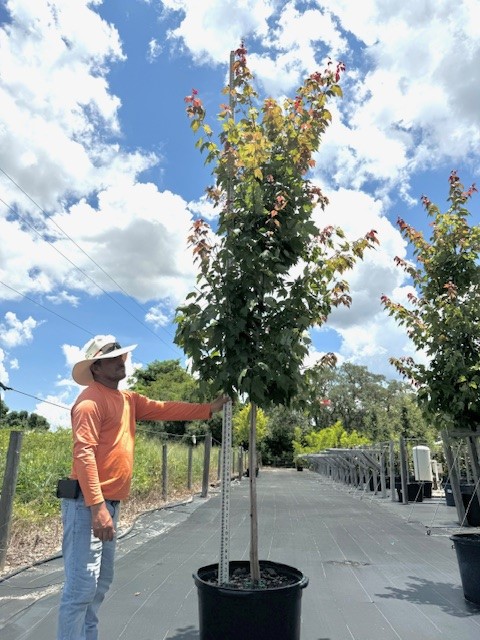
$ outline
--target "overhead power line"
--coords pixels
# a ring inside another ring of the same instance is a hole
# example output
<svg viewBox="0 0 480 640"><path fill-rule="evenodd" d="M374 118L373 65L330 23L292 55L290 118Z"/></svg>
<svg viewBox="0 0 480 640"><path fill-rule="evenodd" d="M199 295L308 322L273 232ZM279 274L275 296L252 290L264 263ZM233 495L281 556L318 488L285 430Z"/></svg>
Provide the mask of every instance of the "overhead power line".
<svg viewBox="0 0 480 640"><path fill-rule="evenodd" d="M17 183L1 166L0 171L4 175L40 210L50 223L54 224L60 232L92 262L102 273L110 279L112 283L139 307L143 312L146 311L144 307L137 302L107 271L79 245L46 211L24 190L22 186ZM168 333L166 329L164 330Z"/></svg>
<svg viewBox="0 0 480 640"><path fill-rule="evenodd" d="M122 304L100 285L88 274L57 248L52 242L48 240L23 216L10 205L1 198L0 201L45 242L51 246L54 250L66 260L85 277L89 280L112 301L121 308L137 322L169 348L176 353L176 349L172 345L161 338L160 336ZM47 215L40 206L20 187L18 187L45 215ZM0 171L17 186L17 183L12 180L0 166ZM137 304L144 311L146 310L140 305L130 296L126 293L127 297ZM79 247L84 254L95 264L98 266L96 262L86 254L84 250ZM112 281L116 284L115 280L106 274ZM73 242L66 233L65 236ZM9 285L4 285L12 289ZM86 331L92 335L89 331L82 329ZM102 269L105 274L106 272Z"/></svg>
<svg viewBox="0 0 480 640"><path fill-rule="evenodd" d="M22 293L17 290L4 282L0 280L0 284L4 286L17 294L22 297L39 306L50 313L67 322L88 334L93 337L95 334L81 326L49 308L25 294Z"/></svg>
<svg viewBox="0 0 480 640"><path fill-rule="evenodd" d="M192 434L185 433L183 434L174 434L167 432L159 431L159 429L155 427L146 425L138 424L136 430L140 432L161 435L179 439L187 437L192 437ZM0 381L0 389L7 391L12 391L39 401L65 410L70 412L71 408L33 395L5 385ZM206 434L194 434L197 440L206 437ZM218 442L214 438L214 442ZM161 420L156 422L162 422Z"/></svg>
<svg viewBox="0 0 480 640"><path fill-rule="evenodd" d="M12 391L39 401L43 403L49 404L65 410L70 411L70 407L67 407L63 405L46 400L47 399L37 397L31 394L27 393L11 387L8 387L0 383L1 388L5 390Z"/></svg>

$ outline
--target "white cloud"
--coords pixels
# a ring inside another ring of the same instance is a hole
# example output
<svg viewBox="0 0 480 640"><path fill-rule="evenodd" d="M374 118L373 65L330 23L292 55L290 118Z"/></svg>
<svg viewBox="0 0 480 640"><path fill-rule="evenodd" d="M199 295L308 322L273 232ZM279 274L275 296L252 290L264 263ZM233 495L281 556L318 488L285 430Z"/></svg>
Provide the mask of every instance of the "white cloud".
<svg viewBox="0 0 480 640"><path fill-rule="evenodd" d="M86 255L65 238L56 224L63 227L96 260L117 276L119 282L130 294L143 300L163 295L171 287L183 291L193 268L185 264L185 253L181 248L190 225L190 215L181 199L171 194L160 194L155 186L136 184L137 175L159 161L153 153L125 152L111 137L120 134L118 115L120 100L110 92L107 80L108 66L124 59L118 32L91 9L92 3L85 0L70 4L46 1L10 0L8 6L13 21L0 27L0 73L2 80L0 91L0 166L5 173L0 175L3 205L0 209L0 233L3 241L0 256L0 278L12 288L2 291L5 299L17 299L19 294L46 293L54 304L64 301L74 306L79 302L74 289L97 295L100 290L87 278L79 274L76 265L109 291L119 289L88 260ZM85 200L66 208L64 203L95 193L100 201L99 212L85 204ZM58 211L48 220L7 176L13 176L15 181L41 208ZM134 250L130 237L135 237L141 250ZM167 264L164 249L168 246L172 251ZM143 205L149 214L138 213ZM163 221L155 220L159 209ZM22 217L15 220L15 211Z"/></svg>
<svg viewBox="0 0 480 640"><path fill-rule="evenodd" d="M84 348L73 345L64 344L62 347L62 351L65 358L66 366L71 370L75 363L76 363L83 359L84 355Z"/></svg>
<svg viewBox="0 0 480 640"><path fill-rule="evenodd" d="M119 128L117 114L120 103L119 99L111 94L105 77L106 63L123 59L118 33L90 8L87 0L71 3L53 3L45 1L11 0L8 4L13 20L0 29L0 71L2 78L0 93L0 117L3 126L0 132L0 166L20 184L42 207L52 207L65 192L81 194L90 191L96 186L98 159L108 146L98 131L116 133ZM15 198L15 191L9 186L9 203Z"/></svg>
<svg viewBox="0 0 480 640"><path fill-rule="evenodd" d="M160 56L163 51L163 48L159 42L154 38L153 38L148 42L148 46L147 61L152 62Z"/></svg>
<svg viewBox="0 0 480 640"><path fill-rule="evenodd" d="M70 395L68 391L64 391L56 395L52 394L47 395L44 400L36 404L33 412L46 418L50 425L50 430L55 431L59 428L70 428L70 407L73 404L70 399Z"/></svg>
<svg viewBox="0 0 480 640"><path fill-rule="evenodd" d="M18 359L14 358L10 360L9 364L11 369L13 370L17 370L20 368L19 364Z"/></svg>
<svg viewBox="0 0 480 640"><path fill-rule="evenodd" d="M79 299L78 296L72 295L65 291L60 291L59 293L52 295L47 295L46 298L48 301L55 305L59 305L64 303L68 303L73 307L78 307L79 303Z"/></svg>
<svg viewBox="0 0 480 640"><path fill-rule="evenodd" d="M5 354L4 350L0 347L0 380L3 384L8 385L9 377L8 372L6 368L4 363L5 361Z"/></svg>
<svg viewBox="0 0 480 640"><path fill-rule="evenodd" d="M215 208L212 203L204 193L200 199L196 201L192 201L188 203L188 209L197 216L202 218L208 221L214 220L218 218L219 212L218 208Z"/></svg>
<svg viewBox="0 0 480 640"><path fill-rule="evenodd" d="M33 340L33 331L39 324L34 318L30 317L22 321L18 319L15 313L11 312L7 312L5 315L5 322L0 324L0 342L9 349L21 345L27 344Z"/></svg>
<svg viewBox="0 0 480 640"><path fill-rule="evenodd" d="M167 325L169 320L169 316L163 311L160 305L155 307L151 307L145 317L146 321L151 324L155 327L163 327Z"/></svg>
<svg viewBox="0 0 480 640"><path fill-rule="evenodd" d="M185 200L169 191L161 192L151 183L142 184L125 181L124 185L117 185L98 194L98 210L83 200L72 206L68 213L55 216L55 220L82 248L92 260L66 240L60 240L55 244L60 250L73 258L73 262L94 279L103 290L114 291L120 288L141 302L163 298L171 298L174 304L183 298L193 282L195 272L190 251L186 253L185 248L192 221ZM76 271L71 271L66 277L70 288L84 291L96 295L100 290L91 280L82 276ZM114 280L106 274L115 274Z"/></svg>
<svg viewBox="0 0 480 640"><path fill-rule="evenodd" d="M196 62L210 62L224 64L228 63L230 51L238 46L243 37L249 35L257 37L265 37L268 32L268 20L274 12L275 4L272 0L206 0L200 2L191 2L187 0L162 0L165 8L182 12L181 22L177 28L172 29L169 33L170 38L178 41L189 50Z"/></svg>
<svg viewBox="0 0 480 640"><path fill-rule="evenodd" d="M276 96L290 92L300 86L306 75L324 67L327 57L337 60L341 59L347 47L347 41L339 31L330 14L318 8L311 8L303 11L297 10L295 2L287 2L282 8L274 27L270 29L262 43L266 50L263 54L251 53L248 58L249 65L254 72L256 78L264 87L267 93Z"/></svg>
<svg viewBox="0 0 480 640"><path fill-rule="evenodd" d="M239 34L245 37L247 46L261 44L262 49L249 54L249 65L269 93L278 96L291 91L329 55L335 60L344 59L347 64L347 73L343 82L345 97L339 104L343 114L342 119L334 117L334 123L327 133L319 162L334 184L362 189L372 179L379 182L378 194L395 187L410 204L409 181L415 169L430 168L432 156L436 162L460 160L478 152L480 137L477 106L480 102L480 38L478 1L465 0L453 10L449 1L405 3L387 3L376 0L317 0L300 10L295 2L266 3L261 0L233 3L211 0L200 3L190 3L186 0L168 0L163 4L173 10L181 11L178 27L171 30L170 36L182 42L196 60L226 64L227 52ZM224 20L225 10L236 19ZM350 42L357 40L354 50Z"/></svg>
<svg viewBox="0 0 480 640"><path fill-rule="evenodd" d="M346 360L367 366L371 370L391 377L395 372L387 360L392 356L413 354L414 350L403 329L398 327L383 309L380 299L384 294L397 300L406 299L406 293L411 290L404 272L395 267L394 256L406 257L406 244L400 233L385 216L382 202L364 193L339 188L336 193L328 194L330 203L323 212L318 212L317 224L322 227L330 225L340 226L350 240L362 237L372 229L376 231L379 242L375 249L367 250L362 261L358 261L352 270L343 276L349 282L352 307L338 307L332 311L327 324L328 328L335 331L342 341L338 354L340 362ZM313 331L314 339L321 342L321 332Z"/></svg>
<svg viewBox="0 0 480 640"><path fill-rule="evenodd" d="M0 62L4 100L0 100L0 113L3 123L0 133L0 164L42 207L55 206L63 197L96 192L99 203L98 211L82 200L63 211L61 206L46 224L35 207L7 177L1 176L2 196L6 203L19 206L24 220L11 219L12 208L0 210L0 231L3 241L0 253L0 278L12 288L3 290L4 298L17 299L19 294L47 293L49 302L79 304L74 289L96 295L101 291L92 280L108 291L119 290L117 286L59 231L58 225L108 273L114 273L118 284L131 295L143 301L177 292L180 300L188 289L194 273L190 257L183 248L192 221L184 201L170 193L160 193L155 186L136 183L137 175L157 162L156 155L137 152L125 153L118 145L104 143L106 129L118 131L117 110L120 102L108 92L104 67L107 62L122 59L118 33L85 6L78 6L77 20L96 35L94 43L86 34L79 39L67 8L44 2L34 4L11 1L11 7L18 21L0 31L2 50L6 52ZM33 23L39 31L36 54L32 60L28 57L32 43L20 34ZM89 77L102 81L103 100ZM36 233L23 224L29 220L35 225ZM53 17L49 24L46 16L50 10ZM81 275L76 266L92 278Z"/></svg>
<svg viewBox="0 0 480 640"><path fill-rule="evenodd" d="M328 0L320 3L330 8L339 18L342 25L366 44L365 54L372 65L366 73L356 68L354 57L347 68L347 75L352 66L351 82L347 81L343 109L345 113L340 145L335 145L335 137L329 130L328 139L331 146L328 161L329 172L334 172L338 184L353 184L359 189L371 178L388 183L389 188L403 184L403 191L408 196L408 179L416 169L430 168L434 157L436 164L446 160L455 161L477 152L480 136L476 105L480 104L480 70L477 63L480 53L479 22L471 19L473 14L479 15L478 4L470 1L461 3L453 12L449 1L386 4L372 0L360 3ZM336 124L335 135L342 128Z"/></svg>

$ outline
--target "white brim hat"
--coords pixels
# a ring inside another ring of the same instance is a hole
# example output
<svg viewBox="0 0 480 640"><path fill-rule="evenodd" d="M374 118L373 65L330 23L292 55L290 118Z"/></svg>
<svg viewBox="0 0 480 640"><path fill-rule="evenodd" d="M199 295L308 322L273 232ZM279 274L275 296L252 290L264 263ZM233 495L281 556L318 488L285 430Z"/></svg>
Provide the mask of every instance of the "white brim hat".
<svg viewBox="0 0 480 640"><path fill-rule="evenodd" d="M128 353L135 349L137 345L132 345L122 348L113 335L98 335L89 341L83 348L84 358L73 366L72 375L74 381L81 385L86 386L90 385L94 381L90 366L97 360L108 358L114 358Z"/></svg>

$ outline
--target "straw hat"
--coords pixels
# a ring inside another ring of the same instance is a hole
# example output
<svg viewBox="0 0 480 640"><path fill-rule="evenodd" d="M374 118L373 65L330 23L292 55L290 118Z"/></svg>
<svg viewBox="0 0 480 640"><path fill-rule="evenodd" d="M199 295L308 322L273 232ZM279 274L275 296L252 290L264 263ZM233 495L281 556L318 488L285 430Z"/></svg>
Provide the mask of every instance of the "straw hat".
<svg viewBox="0 0 480 640"><path fill-rule="evenodd" d="M113 335L97 335L86 344L83 348L84 359L76 363L72 370L72 377L79 385L87 386L94 381L90 368L93 363L99 359L114 358L126 354L136 348L137 344L122 348Z"/></svg>

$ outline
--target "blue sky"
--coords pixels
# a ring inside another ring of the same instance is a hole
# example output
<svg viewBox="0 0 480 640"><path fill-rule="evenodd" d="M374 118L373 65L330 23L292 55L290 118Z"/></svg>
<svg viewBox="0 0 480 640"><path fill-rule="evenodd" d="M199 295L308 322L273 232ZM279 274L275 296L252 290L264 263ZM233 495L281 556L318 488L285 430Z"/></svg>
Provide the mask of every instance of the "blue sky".
<svg viewBox="0 0 480 640"><path fill-rule="evenodd" d="M382 294L404 302L410 286L392 260L408 253L395 224L398 215L428 234L428 222L418 200L424 193L445 210L450 170L457 169L466 187L479 180L480 138L480 27L478 0L464 0L454 6L445 0L385 3L379 0L272 1L260 0L121 0L61 2L57 0L7 0L0 10L0 381L16 389L1 395L10 409L36 411L55 424L68 425L68 408L80 390L70 379L71 366L92 334L114 334L123 345L138 343L129 370L157 359L183 359L183 354L173 343L173 312L194 285L195 270L185 241L193 219L202 214L215 223L214 213L202 197L211 177L195 147L182 99L196 87L213 121L223 97L220 92L226 80L229 54L244 37L260 95L292 96L307 74L324 67L327 57L347 63L343 100L332 105L333 121L323 140L311 178L329 195L330 205L318 218L318 225L339 224L352 239L376 228L381 245L349 274L353 307L336 311L322 330L314 329L309 365L325 351L393 378L389 357L413 354L412 346L379 305ZM472 223L479 223L479 197L471 201Z"/></svg>

